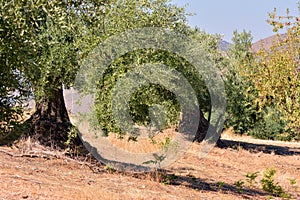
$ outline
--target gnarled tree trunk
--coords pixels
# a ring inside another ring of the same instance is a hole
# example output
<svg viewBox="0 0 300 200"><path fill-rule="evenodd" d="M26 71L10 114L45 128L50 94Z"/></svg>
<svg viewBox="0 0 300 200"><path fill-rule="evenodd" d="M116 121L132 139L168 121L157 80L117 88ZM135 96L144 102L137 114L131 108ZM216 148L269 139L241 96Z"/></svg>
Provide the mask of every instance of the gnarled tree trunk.
<svg viewBox="0 0 300 200"><path fill-rule="evenodd" d="M32 122L31 131L30 131L33 137L38 140L41 144L55 148L65 148L66 146L65 142L68 140L68 133L71 126L72 126L70 122L64 100L63 96L63 92L62 88L54 90L53 91L52 95L48 97L48 96L41 98L39 102L36 102L36 110L32 117ZM74 139L74 143L79 143L80 139L78 137Z"/></svg>
<svg viewBox="0 0 300 200"><path fill-rule="evenodd" d="M207 134L208 129L210 125L210 122L204 116L203 112L200 109L199 114L199 123L197 128L196 126L197 131L195 137L193 141L196 142L202 142L205 138ZM189 119L192 117L198 117L193 115L193 113L184 113L186 114L181 114L180 119L179 126L184 126L185 129L189 129L187 130L181 130L184 132L190 132L191 130L195 130L195 124L190 124L189 124L192 120ZM217 141L217 146L222 146L222 142L219 137ZM187 123L190 125L186 125Z"/></svg>
<svg viewBox="0 0 300 200"><path fill-rule="evenodd" d="M198 126L197 133L196 133L194 141L201 142L203 141L207 133L209 126L209 122L204 116L202 112L200 111L199 125Z"/></svg>

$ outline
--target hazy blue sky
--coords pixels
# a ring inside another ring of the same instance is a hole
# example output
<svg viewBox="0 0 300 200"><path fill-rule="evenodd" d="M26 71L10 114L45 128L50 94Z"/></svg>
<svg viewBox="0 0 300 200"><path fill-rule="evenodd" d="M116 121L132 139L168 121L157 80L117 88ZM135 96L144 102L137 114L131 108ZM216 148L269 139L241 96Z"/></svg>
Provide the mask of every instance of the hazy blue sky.
<svg viewBox="0 0 300 200"><path fill-rule="evenodd" d="M286 14L286 8L290 8L290 13L294 15L298 15L298 7L297 0L172 0L172 2L181 6L187 4L187 11L197 15L188 18L190 26L198 26L202 30L204 30L209 33L219 33L224 35L224 39L230 42L234 30L242 31L244 29L249 31L250 30L252 34L254 42L258 40L272 35L272 28L266 21L268 18L268 12L272 12L276 6L278 14Z"/></svg>

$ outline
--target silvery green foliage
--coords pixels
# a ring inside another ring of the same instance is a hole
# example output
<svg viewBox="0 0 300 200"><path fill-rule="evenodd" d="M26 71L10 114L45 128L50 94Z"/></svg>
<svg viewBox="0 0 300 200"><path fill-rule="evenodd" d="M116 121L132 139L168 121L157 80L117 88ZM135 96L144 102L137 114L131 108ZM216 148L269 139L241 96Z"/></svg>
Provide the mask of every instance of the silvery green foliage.
<svg viewBox="0 0 300 200"><path fill-rule="evenodd" d="M82 64L75 82L77 92L96 100L96 113L93 109L83 112L97 117L104 123L99 126L104 130L99 133L91 133L89 128L91 124L87 121L77 120L79 128L87 142L96 149L94 155L103 162L126 168L128 164L138 168L146 161L153 157L152 153L145 153L139 154L128 151L111 144L110 139L102 136L103 132L107 135L111 132L125 134L129 133L129 139L137 141L138 137L152 139L140 131L140 126L135 126L138 122L132 120L129 110L132 99L136 98L136 105L143 104L138 109L147 111L147 104L143 107L144 102L150 102L148 109L150 121L149 125L157 124L153 119L153 109L158 103L164 109L163 98L158 102L151 103L157 97L152 94L161 94L153 92L156 88L151 90L151 86L162 88L161 92L167 91L166 97L172 93L171 100L177 100L183 116L178 129L179 134L175 133L175 140L165 142L167 148L159 149L167 158L161 164L165 166L184 153L195 137L199 126L200 114L198 95L197 91L205 85L210 95L210 103L211 121L204 139L208 141L199 154L200 157L205 156L211 149L219 138L223 126L226 103L224 84L219 71L202 47L198 45L198 41L173 30L154 27L146 27L125 31L110 37L93 50ZM144 99L137 99L133 94L141 88ZM137 59L130 60L132 53ZM162 124L167 120L162 120L158 124ZM97 110L101 105L103 109ZM138 62L144 58L144 62ZM201 79L205 84L201 85Z"/></svg>
<svg viewBox="0 0 300 200"><path fill-rule="evenodd" d="M18 122L19 116L23 112L22 107L28 97L30 93L29 89L30 85L24 77L24 72L18 66L26 64L24 61L24 57L28 56L26 49L19 48L21 42L26 41L27 37L19 37L24 34L24 30L21 28L19 28L20 24L14 24L16 15L12 15L13 9L12 7L8 6L8 4L13 2L7 1L1 1L0 4L0 75L1 79L0 92L0 139L7 134L7 132L11 131Z"/></svg>

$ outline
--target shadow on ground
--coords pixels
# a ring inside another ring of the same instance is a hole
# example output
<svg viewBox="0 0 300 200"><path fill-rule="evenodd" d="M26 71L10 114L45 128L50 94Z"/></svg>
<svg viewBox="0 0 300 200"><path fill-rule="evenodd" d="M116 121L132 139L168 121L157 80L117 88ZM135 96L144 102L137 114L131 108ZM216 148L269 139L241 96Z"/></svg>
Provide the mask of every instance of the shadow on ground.
<svg viewBox="0 0 300 200"><path fill-rule="evenodd" d="M248 188L246 187L238 188L237 186L228 184L223 182L217 183L212 181L208 181L197 178L191 175L192 176L175 176L174 174L168 173L167 173L164 184L171 185L177 185L188 188L200 191L220 192L225 194L228 193L232 194L239 195L243 198L248 199L252 199L256 197L254 196L265 196L269 195L269 194L263 191L255 189Z"/></svg>
<svg viewBox="0 0 300 200"><path fill-rule="evenodd" d="M252 153L256 153L261 152L269 154L273 153L276 155L281 155L285 156L290 155L300 155L300 148L295 148L280 146L264 144L256 144L245 142L239 141L235 141L223 139L221 139L221 144L217 146L219 146L221 148L228 148L237 149L241 148L246 150Z"/></svg>

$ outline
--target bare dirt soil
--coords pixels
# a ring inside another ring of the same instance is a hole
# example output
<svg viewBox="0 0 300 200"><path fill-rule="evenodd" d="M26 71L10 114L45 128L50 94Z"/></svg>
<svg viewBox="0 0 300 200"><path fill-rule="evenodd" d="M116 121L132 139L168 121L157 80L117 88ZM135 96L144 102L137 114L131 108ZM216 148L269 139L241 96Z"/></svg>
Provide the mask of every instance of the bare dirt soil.
<svg viewBox="0 0 300 200"><path fill-rule="evenodd" d="M292 143L256 140L249 137L239 137L225 132L222 136L224 144L222 148L215 148L205 157L199 160L198 155L201 144L194 144L185 156L167 168L161 176L156 173L137 174L114 172L110 169L98 164L94 160L86 158L71 159L61 152L51 151L30 141L22 141L10 147L0 146L0 199L148 199L236 199L267 199L270 194L263 191L260 181L264 170L272 167L276 169L275 182L282 186L286 192L291 194L293 199L300 199L300 143ZM257 183L252 186L246 181L246 174L258 171ZM244 181L242 189L238 190L235 183L240 180ZM295 179L296 184L292 185L290 179ZM280 199L278 196L273 199Z"/></svg>

